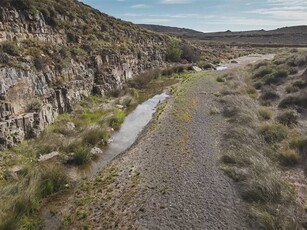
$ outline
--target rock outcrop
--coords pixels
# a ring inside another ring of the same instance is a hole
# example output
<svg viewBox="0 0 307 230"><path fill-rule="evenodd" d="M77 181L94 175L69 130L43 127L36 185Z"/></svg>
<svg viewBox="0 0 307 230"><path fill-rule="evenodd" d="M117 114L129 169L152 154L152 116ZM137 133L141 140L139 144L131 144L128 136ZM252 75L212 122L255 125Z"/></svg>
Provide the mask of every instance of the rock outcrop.
<svg viewBox="0 0 307 230"><path fill-rule="evenodd" d="M40 70L35 68L34 58L29 54L34 53L33 49L24 51L27 56L23 54L16 57L8 56L14 60L14 66L8 62L0 64L0 149L11 147L20 142L25 138L36 138L44 128L53 123L58 114L72 111L73 104L93 94L103 95L111 90L120 89L125 81L140 73L150 69L164 66L165 52L168 38L143 30L133 33L128 30L118 31L130 41L130 45L137 45L137 50L125 49L115 49L108 47L99 47L99 52L91 49L81 61L77 58L67 57L68 65L63 68L57 69L52 59ZM50 44L56 47L62 46L67 49L73 46L67 33L61 29L48 25L42 12L28 12L12 8L1 8L0 9L0 43L13 43L18 47L26 41L36 41L45 44ZM59 14L55 19L63 23L68 23L69 18ZM85 22L77 17L70 26ZM85 46L82 42L82 35L73 42ZM109 17L108 24L117 23L116 19ZM112 44L123 46L123 41L118 41ZM45 58L45 54L38 54L39 60ZM140 38L142 33L146 33L145 40ZM102 13L103 18L107 16ZM48 51L52 53L57 51ZM1 50L0 54L4 55Z"/></svg>

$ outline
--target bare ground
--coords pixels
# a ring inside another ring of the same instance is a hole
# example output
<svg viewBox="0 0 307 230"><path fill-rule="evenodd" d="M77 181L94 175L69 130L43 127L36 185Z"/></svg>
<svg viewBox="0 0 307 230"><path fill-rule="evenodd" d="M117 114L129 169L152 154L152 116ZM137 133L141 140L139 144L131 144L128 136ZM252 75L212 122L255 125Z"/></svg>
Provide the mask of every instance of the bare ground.
<svg viewBox="0 0 307 230"><path fill-rule="evenodd" d="M244 205L236 191L234 183L220 169L220 141L227 122L219 115L210 115L213 110L218 111L218 104L214 95L222 87L214 80L218 72L202 73L195 74L192 80L185 81L168 103L164 112L149 126L140 139L131 149L111 163L95 180L86 182L76 193L76 198L64 225L66 229L79 229L85 226L94 229L251 229L248 225L244 210ZM264 58L255 56L243 60L239 66ZM232 66L229 71L236 67Z"/></svg>

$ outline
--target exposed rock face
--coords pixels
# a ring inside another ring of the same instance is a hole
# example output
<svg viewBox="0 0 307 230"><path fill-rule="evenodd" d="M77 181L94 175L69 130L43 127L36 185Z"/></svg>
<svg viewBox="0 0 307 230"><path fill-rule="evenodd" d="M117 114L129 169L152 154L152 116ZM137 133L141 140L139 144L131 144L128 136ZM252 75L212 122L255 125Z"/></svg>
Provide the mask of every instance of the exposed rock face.
<svg viewBox="0 0 307 230"><path fill-rule="evenodd" d="M31 138L36 137L45 127L54 122L59 113L70 112L73 104L93 94L103 95L110 90L121 88L125 81L139 73L153 68L160 67L164 65L165 54L163 50L165 50L166 42L154 36L152 40L144 41L140 40L142 48L137 55L133 52L128 53L110 49L102 53L90 55L85 63L71 59L70 67L66 67L61 70L49 66L41 71L37 71L31 68L30 61L25 60L19 67L4 66L0 67L0 148L4 148L11 147L20 142L25 138ZM65 46L69 46L66 35L60 31L57 31L46 23L42 13L30 14L13 9L0 8L0 42L9 41L21 41L29 39L59 44L65 44ZM36 102L36 110L31 109ZM158 44L162 49L156 49ZM61 20L69 20L64 18ZM142 58L138 57L142 54Z"/></svg>
<svg viewBox="0 0 307 230"><path fill-rule="evenodd" d="M32 14L25 13L21 13L14 9L2 8L1 6L0 11L0 42L10 40L38 39L42 41L55 42L59 43L66 42L61 34L55 32L50 26L46 25L46 23L42 13Z"/></svg>

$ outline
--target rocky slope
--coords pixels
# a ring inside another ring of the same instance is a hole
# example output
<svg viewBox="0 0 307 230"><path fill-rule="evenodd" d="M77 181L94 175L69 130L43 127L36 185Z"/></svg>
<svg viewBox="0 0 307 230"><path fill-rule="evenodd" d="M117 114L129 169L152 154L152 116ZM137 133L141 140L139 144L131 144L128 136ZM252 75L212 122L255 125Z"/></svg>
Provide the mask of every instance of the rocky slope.
<svg viewBox="0 0 307 230"><path fill-rule="evenodd" d="M52 123L59 113L68 112L72 109L72 104L92 94L98 94L102 95L113 90L121 88L126 80L146 70L163 66L165 62L165 55L169 37L150 32L132 24L110 17L74 0L48 0L38 1L5 0L0 2L0 148L10 147L26 138L35 137L48 125Z"/></svg>

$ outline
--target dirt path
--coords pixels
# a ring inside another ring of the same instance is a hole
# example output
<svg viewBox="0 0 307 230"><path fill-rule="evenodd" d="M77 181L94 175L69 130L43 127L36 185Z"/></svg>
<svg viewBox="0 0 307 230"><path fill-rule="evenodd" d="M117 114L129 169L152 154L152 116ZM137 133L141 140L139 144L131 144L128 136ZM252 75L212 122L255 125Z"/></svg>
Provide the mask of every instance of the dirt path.
<svg viewBox="0 0 307 230"><path fill-rule="evenodd" d="M65 228L72 229L74 225L76 229L85 225L93 229L245 229L249 229L244 214L244 207L232 181L220 170L220 149L219 144L226 122L221 115L211 115L218 105L214 93L219 92L221 85L215 81L218 72L204 73L195 74L194 78L184 83L170 100L161 116L150 126L145 134L133 148L115 160L93 181L85 183L79 191L77 191L75 204L71 209L71 216L66 217L67 223ZM241 66L264 57L251 57L237 66ZM229 70L236 68L234 64Z"/></svg>
<svg viewBox="0 0 307 230"><path fill-rule="evenodd" d="M136 147L134 151L139 152L146 147L138 166L140 170L145 169L144 180L147 184L146 186L154 189L142 191L141 195L146 201L143 206L144 212L139 221L141 228L146 229L242 229L245 225L242 217L240 201L230 181L221 171L219 167L219 153L218 147L220 132L224 125L219 116L210 116L210 110L214 104L215 97L212 93L218 92L218 84L210 77L197 79L186 85L186 91L179 95L172 106L165 114L173 114L163 118L156 131L152 133L150 139L141 146Z"/></svg>

